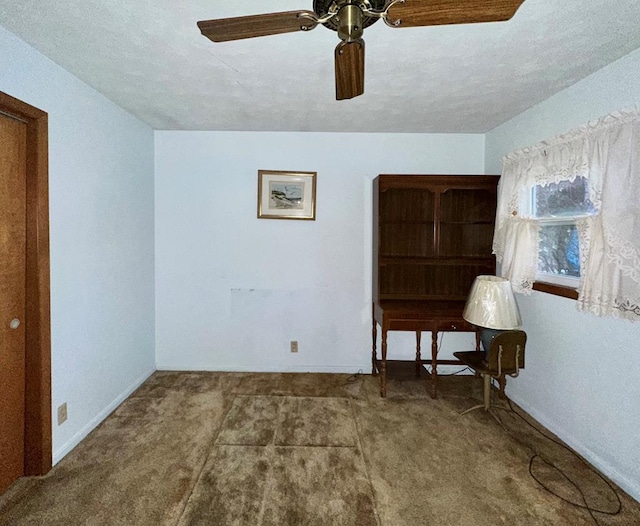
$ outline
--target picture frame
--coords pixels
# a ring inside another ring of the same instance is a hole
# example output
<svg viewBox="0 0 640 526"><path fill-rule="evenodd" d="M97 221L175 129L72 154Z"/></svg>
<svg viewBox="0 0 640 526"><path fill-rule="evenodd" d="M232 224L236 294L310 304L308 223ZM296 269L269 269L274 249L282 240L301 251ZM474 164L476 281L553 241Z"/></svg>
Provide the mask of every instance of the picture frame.
<svg viewBox="0 0 640 526"><path fill-rule="evenodd" d="M306 172L258 170L258 206L257 217L261 219L282 219L315 220L316 216L316 180L317 172Z"/></svg>

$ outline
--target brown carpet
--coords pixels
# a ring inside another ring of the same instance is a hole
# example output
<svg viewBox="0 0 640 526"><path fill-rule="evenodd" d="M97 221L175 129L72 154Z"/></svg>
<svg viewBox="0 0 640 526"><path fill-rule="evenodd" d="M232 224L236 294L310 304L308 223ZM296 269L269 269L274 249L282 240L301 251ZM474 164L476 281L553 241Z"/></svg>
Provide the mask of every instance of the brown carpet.
<svg viewBox="0 0 640 526"><path fill-rule="evenodd" d="M427 394L426 383L400 371L391 371L387 400L379 399L377 378L330 374L156 373L45 477L19 480L0 500L0 525L181 525L316 526L578 525L596 525L588 511L571 505L547 491L544 485L565 499L600 510L593 513L600 525L640 525L640 504L616 488L623 507L617 515L601 513L617 511L617 494L579 459L557 443L545 439L499 401L494 412L502 420L504 428L490 415L480 410L461 417L458 412L479 402L482 381L468 377L441 378L439 399L433 401ZM542 454L531 463L537 482L528 472L533 450ZM562 472L550 467L546 460L561 468Z"/></svg>

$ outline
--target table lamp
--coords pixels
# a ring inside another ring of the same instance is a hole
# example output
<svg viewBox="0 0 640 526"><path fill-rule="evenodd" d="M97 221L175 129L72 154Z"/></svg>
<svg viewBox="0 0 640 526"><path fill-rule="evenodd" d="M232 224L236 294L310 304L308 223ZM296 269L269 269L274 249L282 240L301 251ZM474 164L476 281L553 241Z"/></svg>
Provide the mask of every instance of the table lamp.
<svg viewBox="0 0 640 526"><path fill-rule="evenodd" d="M496 276L483 275L475 277L463 313L463 318L470 323L483 329L481 333L481 339L484 352L488 354L491 343L497 334L502 331L520 328L521 320L519 309L509 280Z"/></svg>

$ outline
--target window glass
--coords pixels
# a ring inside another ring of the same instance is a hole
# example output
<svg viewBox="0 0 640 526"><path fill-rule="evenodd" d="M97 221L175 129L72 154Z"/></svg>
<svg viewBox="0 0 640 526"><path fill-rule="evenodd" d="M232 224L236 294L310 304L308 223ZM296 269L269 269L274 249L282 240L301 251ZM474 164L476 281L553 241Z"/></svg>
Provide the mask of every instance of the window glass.
<svg viewBox="0 0 640 526"><path fill-rule="evenodd" d="M540 239L538 255L538 272L545 274L580 278L580 265L578 235L576 226L574 222L563 224L541 224Z"/></svg>
<svg viewBox="0 0 640 526"><path fill-rule="evenodd" d="M535 186L533 192L533 215L540 218L547 217L552 218L554 217L583 216L595 213L595 209L589 197L589 189L587 180L581 176L572 181L563 181L542 186Z"/></svg>
<svg viewBox="0 0 640 526"><path fill-rule="evenodd" d="M595 208L589 197L589 189L588 182L585 178L579 177L572 181L564 181L543 186L536 186L532 189L530 205L532 215L540 220L540 238L538 250L538 280L576 287L580 276L580 265L579 242L576 221L581 218L596 213Z"/></svg>

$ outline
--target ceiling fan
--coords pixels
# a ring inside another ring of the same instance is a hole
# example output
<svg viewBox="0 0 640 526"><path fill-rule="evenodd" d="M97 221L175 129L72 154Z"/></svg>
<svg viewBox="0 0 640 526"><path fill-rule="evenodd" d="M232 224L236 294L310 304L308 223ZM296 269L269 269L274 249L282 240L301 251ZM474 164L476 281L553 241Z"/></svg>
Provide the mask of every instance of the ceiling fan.
<svg viewBox="0 0 640 526"><path fill-rule="evenodd" d="M335 49L336 100L348 99L364 94L364 49L363 30L381 19L391 28L502 21L511 19L524 0L313 0L313 10L290 11L203 21L197 23L202 34L214 42L222 42L299 31L309 31L321 24L337 33L341 41Z"/></svg>

